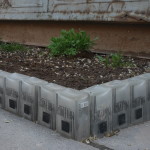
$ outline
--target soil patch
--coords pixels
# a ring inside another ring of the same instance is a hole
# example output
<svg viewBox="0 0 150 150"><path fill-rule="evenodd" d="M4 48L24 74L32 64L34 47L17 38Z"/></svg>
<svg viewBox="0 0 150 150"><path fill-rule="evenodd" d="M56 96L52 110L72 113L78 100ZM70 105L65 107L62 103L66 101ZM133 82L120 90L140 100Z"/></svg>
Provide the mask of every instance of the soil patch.
<svg viewBox="0 0 150 150"><path fill-rule="evenodd" d="M122 67L118 68L106 67L104 64L100 63L96 56L96 54L92 53L82 53L75 57L50 57L48 51L49 50L45 48L33 47L29 47L30 51L20 52L22 51L14 52L6 52L0 51L0 69L6 71L11 72L15 72L35 77L46 80L46 81L58 84L64 86L77 89L81 89L89 87L94 85L103 83L117 79L125 79L141 74L148 72L150 72L150 60L146 59L127 57L125 57L125 60L133 63L133 67Z"/></svg>

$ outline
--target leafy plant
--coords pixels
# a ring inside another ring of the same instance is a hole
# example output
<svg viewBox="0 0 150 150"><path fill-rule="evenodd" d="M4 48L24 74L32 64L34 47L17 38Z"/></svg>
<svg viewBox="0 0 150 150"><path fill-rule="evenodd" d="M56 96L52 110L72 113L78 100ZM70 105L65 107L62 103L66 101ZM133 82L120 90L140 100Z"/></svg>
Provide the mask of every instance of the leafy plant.
<svg viewBox="0 0 150 150"><path fill-rule="evenodd" d="M131 62L126 62L124 61L124 57L119 53L114 53L110 55L109 55L105 57L104 57L97 55L97 57L101 63L102 62L106 67L115 67L113 68L122 67L128 67L129 65L129 67L133 66Z"/></svg>
<svg viewBox="0 0 150 150"><path fill-rule="evenodd" d="M28 49L23 45L16 43L8 43L0 42L0 50L3 51L13 52L16 51L23 51Z"/></svg>
<svg viewBox="0 0 150 150"><path fill-rule="evenodd" d="M85 31L83 31L75 32L74 29L72 29L68 31L66 30L62 30L60 36L58 37L53 37L51 38L51 42L49 46L47 47L49 48L52 55L54 56L58 56L62 55L71 56L77 55L79 53L83 51L88 51L95 43L93 42L97 39L93 40L91 40L89 35L87 35Z"/></svg>
<svg viewBox="0 0 150 150"><path fill-rule="evenodd" d="M119 67L124 66L123 56L119 53L113 53L115 54L111 54L111 63L112 67Z"/></svg>
<svg viewBox="0 0 150 150"><path fill-rule="evenodd" d="M105 58L101 56L97 55L97 59L98 58L100 62L104 63L106 67L108 67L110 63L109 56L106 56Z"/></svg>

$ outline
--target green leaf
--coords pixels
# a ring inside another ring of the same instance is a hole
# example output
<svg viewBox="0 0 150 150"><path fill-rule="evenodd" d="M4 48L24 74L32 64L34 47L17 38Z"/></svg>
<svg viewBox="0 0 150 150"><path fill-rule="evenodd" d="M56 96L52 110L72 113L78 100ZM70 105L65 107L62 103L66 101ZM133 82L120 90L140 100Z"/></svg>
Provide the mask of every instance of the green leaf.
<svg viewBox="0 0 150 150"><path fill-rule="evenodd" d="M60 36L56 37L52 37L50 43L51 44L47 47L50 49L50 53L54 56L65 55L71 56L76 55L82 51L87 51L94 45L94 41L90 39L90 36L85 33L87 32L83 31L75 32L75 30L73 29L68 30L70 31L64 30L62 30L60 34Z"/></svg>

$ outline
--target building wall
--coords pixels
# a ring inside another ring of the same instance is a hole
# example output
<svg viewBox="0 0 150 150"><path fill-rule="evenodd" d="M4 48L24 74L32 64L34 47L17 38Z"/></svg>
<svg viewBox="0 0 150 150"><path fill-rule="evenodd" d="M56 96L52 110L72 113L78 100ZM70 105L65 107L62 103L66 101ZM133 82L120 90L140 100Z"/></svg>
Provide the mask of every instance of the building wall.
<svg viewBox="0 0 150 150"><path fill-rule="evenodd" d="M150 0L31 0L0 0L0 19L5 20L65 20L69 21L74 20L98 21L105 21L126 22L150 22Z"/></svg>
<svg viewBox="0 0 150 150"><path fill-rule="evenodd" d="M90 34L92 38L99 37L99 40L97 40L97 45L95 46L95 50L100 51L122 51L129 52L129 51L138 53L143 52L150 53L150 0L0 0L0 36L1 40L10 42L10 41L33 45L47 46L51 37L59 35L61 29L68 29L75 28L76 30L81 29L85 30Z"/></svg>
<svg viewBox="0 0 150 150"><path fill-rule="evenodd" d="M68 29L66 30L73 28L77 30L78 31L79 29L84 30L89 34L90 34L92 39L96 37L98 37L97 44L94 48L94 50L99 52L114 51L134 52L139 53L141 52L146 53L150 53L150 25L148 24L130 24L110 23L90 22L64 21L0 21L0 36L1 40L9 42L17 42L31 45L46 46L50 43L50 38L54 36L58 36L61 30L64 29Z"/></svg>

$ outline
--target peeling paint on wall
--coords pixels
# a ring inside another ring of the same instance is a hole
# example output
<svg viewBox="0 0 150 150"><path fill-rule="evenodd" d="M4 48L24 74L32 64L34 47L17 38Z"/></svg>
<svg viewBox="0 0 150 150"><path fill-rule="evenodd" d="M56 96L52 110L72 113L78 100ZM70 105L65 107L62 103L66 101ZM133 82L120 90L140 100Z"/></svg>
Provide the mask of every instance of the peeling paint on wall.
<svg viewBox="0 0 150 150"><path fill-rule="evenodd" d="M0 19L3 20L75 20L96 21L106 21L127 22L150 22L150 0L31 0L0 0Z"/></svg>

